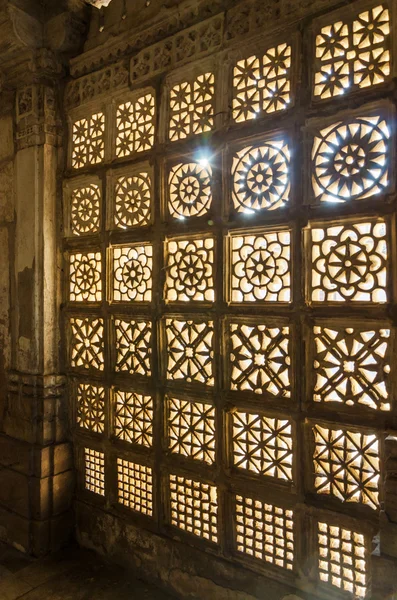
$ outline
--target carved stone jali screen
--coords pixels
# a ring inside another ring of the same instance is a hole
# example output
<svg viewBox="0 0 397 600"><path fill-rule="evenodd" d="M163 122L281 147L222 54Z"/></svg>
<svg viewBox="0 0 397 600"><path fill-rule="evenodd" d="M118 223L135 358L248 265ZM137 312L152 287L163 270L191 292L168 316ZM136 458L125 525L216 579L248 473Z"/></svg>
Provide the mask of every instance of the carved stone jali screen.
<svg viewBox="0 0 397 600"><path fill-rule="evenodd" d="M236 48L230 45L217 54L173 70L136 75L137 56L132 59L132 85L70 111L69 163L64 188L65 222L65 327L74 437L78 451L79 495L151 530L180 539L297 587L307 580L325 597L371 597L371 560L383 496L381 481L385 431L392 429L396 374L395 349L396 258L395 237L395 115L390 84L392 69L391 11L387 4L354 4L355 9L329 13L311 21L306 31L289 30Z"/></svg>

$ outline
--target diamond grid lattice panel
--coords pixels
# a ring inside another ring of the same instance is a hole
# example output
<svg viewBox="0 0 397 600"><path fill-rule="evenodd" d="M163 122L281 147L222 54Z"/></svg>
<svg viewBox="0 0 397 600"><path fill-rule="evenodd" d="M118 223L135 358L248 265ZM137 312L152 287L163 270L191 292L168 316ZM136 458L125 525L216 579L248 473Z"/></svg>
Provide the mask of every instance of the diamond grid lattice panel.
<svg viewBox="0 0 397 600"><path fill-rule="evenodd" d="M316 37L314 91L314 96L321 99L331 98L355 90L377 85L387 80L390 75L390 18L389 11L383 3L357 14L353 20L339 19L326 25L320 29Z"/></svg>
<svg viewBox="0 0 397 600"><path fill-rule="evenodd" d="M151 517L153 513L153 480L152 469L147 466L131 462L117 457L117 478L118 500L119 503L134 511Z"/></svg>
<svg viewBox="0 0 397 600"><path fill-rule="evenodd" d="M210 386L214 386L213 365L213 322L200 322L191 320L169 319L165 319L165 325L167 344L167 378L170 380L184 380L189 383L194 382L202 383Z"/></svg>
<svg viewBox="0 0 397 600"><path fill-rule="evenodd" d="M105 456L102 452L89 448L84 448L85 472L85 488L89 491L102 496L105 496Z"/></svg>
<svg viewBox="0 0 397 600"><path fill-rule="evenodd" d="M235 529L236 551L285 569L292 570L294 563L294 534L293 511L274 506L252 498L237 495L235 499Z"/></svg>
<svg viewBox="0 0 397 600"><path fill-rule="evenodd" d="M343 527L336 526L323 522L318 522L318 565L320 581L349 592L356 597L365 598L367 591L367 553L364 535Z"/></svg>
<svg viewBox="0 0 397 600"><path fill-rule="evenodd" d="M187 532L215 543L218 541L217 528L217 515L218 511L217 488L209 484L179 476L171 474L169 477L170 495L171 524Z"/></svg>

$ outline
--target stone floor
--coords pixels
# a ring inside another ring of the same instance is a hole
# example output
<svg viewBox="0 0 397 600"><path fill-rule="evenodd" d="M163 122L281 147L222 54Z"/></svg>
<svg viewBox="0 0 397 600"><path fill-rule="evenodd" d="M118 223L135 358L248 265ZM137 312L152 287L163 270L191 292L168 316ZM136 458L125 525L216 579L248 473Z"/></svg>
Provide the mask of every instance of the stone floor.
<svg viewBox="0 0 397 600"><path fill-rule="evenodd" d="M14 549L0 543L0 600L15 600L19 599L28 600L172 600L172 597L158 589L134 578L120 567L106 563L102 558L91 552L74 547L69 548L52 556L43 559L35 560L28 557Z"/></svg>

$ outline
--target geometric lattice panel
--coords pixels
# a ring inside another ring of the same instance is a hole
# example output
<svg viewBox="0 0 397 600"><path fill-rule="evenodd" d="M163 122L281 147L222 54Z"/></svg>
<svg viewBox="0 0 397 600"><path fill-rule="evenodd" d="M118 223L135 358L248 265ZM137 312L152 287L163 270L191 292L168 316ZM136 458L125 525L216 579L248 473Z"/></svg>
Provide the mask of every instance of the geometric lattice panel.
<svg viewBox="0 0 397 600"><path fill-rule="evenodd" d="M203 461L210 464L215 462L215 410L214 405L197 402L193 402L182 400L175 398L168 398L168 445L171 452L197 460Z"/></svg>
<svg viewBox="0 0 397 600"><path fill-rule="evenodd" d="M83 253L79 252L70 254L70 266L69 299L73 302L98 302L101 300L102 292L101 267L101 252L87 252Z"/></svg>
<svg viewBox="0 0 397 600"><path fill-rule="evenodd" d="M73 123L72 132L72 167L76 169L81 168L87 165L94 165L103 161L105 154L105 117L104 113L100 112L88 117L84 118Z"/></svg>
<svg viewBox="0 0 397 600"><path fill-rule="evenodd" d="M387 266L388 251L386 235L386 225L384 221L378 221L341 224L311 229L312 241L311 296L312 301L339 301L386 302Z"/></svg>
<svg viewBox="0 0 397 600"><path fill-rule="evenodd" d="M115 346L117 354L115 368L116 372L127 372L131 374L137 374L148 377L151 375L151 335L152 327L151 322L134 320L125 320L116 318L114 321L115 331Z"/></svg>
<svg viewBox="0 0 397 600"><path fill-rule="evenodd" d="M209 131L213 128L214 118L214 74L209 72L198 76L191 82L185 81L174 86L170 91L170 112L169 135L170 141L180 140L185 138L192 134L199 134Z"/></svg>
<svg viewBox="0 0 397 600"><path fill-rule="evenodd" d="M170 493L171 524L183 530L215 543L217 543L217 514L218 508L216 487L202 482L189 479L171 474L169 477Z"/></svg>
<svg viewBox="0 0 397 600"><path fill-rule="evenodd" d="M155 98L153 93L148 93L133 101L129 101L119 105L116 114L116 157L121 158L131 154L150 150L154 142L155 118Z"/></svg>
<svg viewBox="0 0 397 600"><path fill-rule="evenodd" d="M239 411L234 411L232 415L233 425L232 441L233 447L233 461L235 466L249 471L255 474L268 476L287 481L292 481L292 464L293 460L292 441L292 430L291 421L284 419L272 418L261 415Z"/></svg>
<svg viewBox="0 0 397 600"><path fill-rule="evenodd" d="M188 302L191 301L204 301L213 302L215 297L214 288L213 268L214 256L214 238L206 238L200 239L194 238L189 240L183 239L168 240L166 243L166 265L167 273L165 289L165 297L167 302L178 301Z"/></svg>
<svg viewBox="0 0 397 600"><path fill-rule="evenodd" d="M386 121L383 117L378 115L368 116L352 117L336 122L319 131L314 139L312 151L312 185L314 196L316 202L344 202L372 197L385 191L389 183L389 175L390 131Z"/></svg>
<svg viewBox="0 0 397 600"><path fill-rule="evenodd" d="M168 361L167 370L167 378L171 380L177 380L182 379L189 383L194 382L203 383L210 386L214 386L213 367L213 322L197 322L190 320L166 319L165 323L167 343L167 357Z"/></svg>
<svg viewBox="0 0 397 600"><path fill-rule="evenodd" d="M103 433L105 426L105 391L104 387L91 384L79 383L77 387L77 424L83 428L96 433Z"/></svg>
<svg viewBox="0 0 397 600"><path fill-rule="evenodd" d="M85 468L85 489L97 494L104 496L105 494L105 458L103 453L89 448L84 448Z"/></svg>
<svg viewBox="0 0 397 600"><path fill-rule="evenodd" d="M151 468L140 464L117 458L118 502L123 505L137 512L144 514L148 516L152 516L153 510L153 480Z"/></svg>
<svg viewBox="0 0 397 600"><path fill-rule="evenodd" d="M229 358L230 358L231 379L230 386L231 390L251 390L258 394L270 394L277 397L290 398L291 394L290 378L289 327L273 327L269 326L238 323L230 323L230 335L231 345Z"/></svg>
<svg viewBox="0 0 397 600"><path fill-rule="evenodd" d="M291 295L290 256L290 232L285 230L263 233L257 236L250 233L230 235L230 252L229 256L231 276L231 283L230 298L232 302L255 302L259 301L274 302L289 302Z"/></svg>
<svg viewBox="0 0 397 600"><path fill-rule="evenodd" d="M244 147L233 156L232 169L232 196L234 208L240 213L251 214L264 209L271 210L279 208L285 205L289 198L290 184L289 170L290 164L290 153L287 143L282 139L268 139L260 145Z"/></svg>
<svg viewBox="0 0 397 600"><path fill-rule="evenodd" d="M286 109L291 101L291 46L284 43L275 47L269 48L264 55L254 55L242 60L237 61L233 71L233 118L237 123L256 118L259 113L270 113Z"/></svg>
<svg viewBox="0 0 397 600"><path fill-rule="evenodd" d="M212 169L208 164L204 163L189 161L174 165L170 170L168 178L169 193L168 200L168 211L172 217L182 220L189 217L198 217L203 215L208 212L212 201L211 182L212 184Z"/></svg>
<svg viewBox="0 0 397 600"><path fill-rule="evenodd" d="M101 194L100 187L94 183L89 185L81 186L74 189L71 194L71 207L70 211L71 215L70 221L71 231L72 235L81 236L79 235L93 234L99 231L100 225L100 218Z"/></svg>
<svg viewBox="0 0 397 600"><path fill-rule="evenodd" d="M124 175L117 178L114 183L113 193L114 197L114 223L117 228L121 229L125 229L137 226L143 226L149 224L151 218L152 186L151 175L146 171L140 171L130 175Z"/></svg>
<svg viewBox="0 0 397 600"><path fill-rule="evenodd" d="M150 302L152 297L152 281L153 249L152 245L146 243L141 245L137 244L129 246L113 246L113 300L123 302L135 301L136 302Z"/></svg>
<svg viewBox="0 0 397 600"><path fill-rule="evenodd" d="M114 433L117 438L135 444L151 447L153 439L153 400L151 396L143 395L134 392L114 391L113 398L114 424Z"/></svg>
<svg viewBox="0 0 397 600"><path fill-rule="evenodd" d="M73 317L70 319L71 331L70 353L71 367L102 370L104 369L104 334L103 319L87 317Z"/></svg>
<svg viewBox="0 0 397 600"><path fill-rule="evenodd" d="M315 447L313 458L315 477L315 488L317 493L334 495L343 502L358 502L369 506L374 509L378 508L378 483L380 475L379 442L376 435L323 427L316 424L313 428Z"/></svg>
<svg viewBox="0 0 397 600"><path fill-rule="evenodd" d="M289 570L293 570L294 552L293 512L247 497L237 495L235 508L236 546L237 551L272 564Z"/></svg>
<svg viewBox="0 0 397 600"><path fill-rule="evenodd" d="M316 66L314 94L322 99L330 98L343 94L352 90L364 88L381 83L387 79L390 74L390 61L389 44L390 22L389 11L382 4L361 13L350 23L338 20L322 28L316 38Z"/></svg>
<svg viewBox="0 0 397 600"><path fill-rule="evenodd" d="M390 403L387 385L387 376L390 371L389 358L389 342L390 330L377 328L371 329L323 327L315 326L314 332L316 351L314 362L315 384L313 400L317 402L337 402L350 406L361 404L373 409L390 410Z"/></svg>
<svg viewBox="0 0 397 600"><path fill-rule="evenodd" d="M355 597L364 598L367 592L367 554L364 535L342 527L332 525L322 522L318 522L318 568L320 581L341 589L351 594Z"/></svg>

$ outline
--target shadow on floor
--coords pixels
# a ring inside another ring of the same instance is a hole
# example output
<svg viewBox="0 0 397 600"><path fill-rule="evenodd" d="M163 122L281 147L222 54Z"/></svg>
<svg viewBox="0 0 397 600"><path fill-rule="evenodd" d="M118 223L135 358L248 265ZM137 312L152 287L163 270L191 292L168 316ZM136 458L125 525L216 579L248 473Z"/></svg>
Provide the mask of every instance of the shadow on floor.
<svg viewBox="0 0 397 600"><path fill-rule="evenodd" d="M129 572L116 565L110 565L99 556L92 552L75 547L71 547L49 557L37 560L30 558L14 549L0 543L0 600L15 600L19 599L28 600L174 600L168 594L131 576Z"/></svg>

